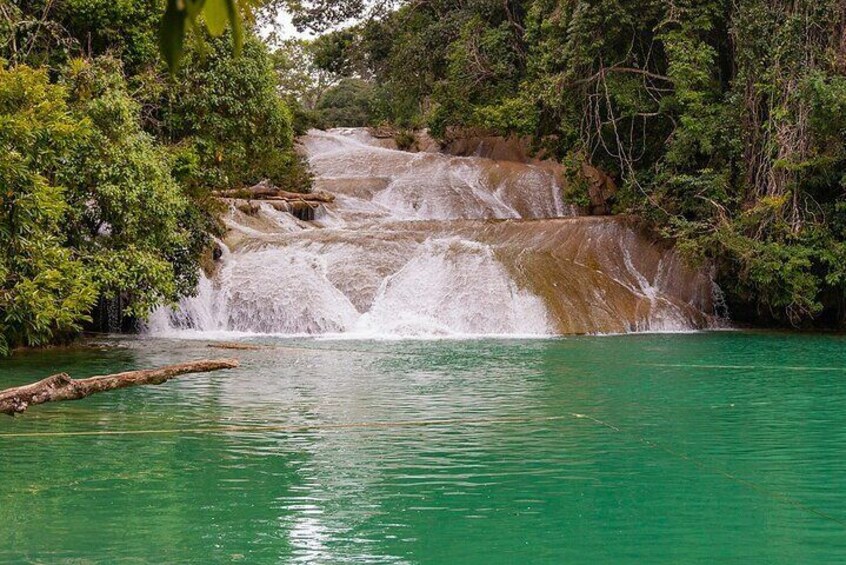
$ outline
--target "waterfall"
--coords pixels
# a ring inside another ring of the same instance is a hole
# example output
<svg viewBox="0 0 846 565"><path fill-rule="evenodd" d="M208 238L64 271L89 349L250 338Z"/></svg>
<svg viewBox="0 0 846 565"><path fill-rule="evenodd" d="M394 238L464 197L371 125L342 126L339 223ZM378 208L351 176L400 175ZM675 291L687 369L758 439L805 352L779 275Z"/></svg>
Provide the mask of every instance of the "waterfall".
<svg viewBox="0 0 846 565"><path fill-rule="evenodd" d="M623 218L578 217L562 202L560 174L549 164L530 164L430 153L412 153L391 149L360 128L310 132L302 141L315 177L315 188L335 194L336 200L322 209L314 221L305 222L265 205L251 215L232 209L224 219L229 231L222 244L226 249L212 278L203 277L196 296L183 299L176 309L161 308L150 318L149 331L156 335L245 335L258 334L378 337L518 336L643 331L682 331L706 327L712 320L714 286L707 274L688 268L672 250L655 244Z"/></svg>

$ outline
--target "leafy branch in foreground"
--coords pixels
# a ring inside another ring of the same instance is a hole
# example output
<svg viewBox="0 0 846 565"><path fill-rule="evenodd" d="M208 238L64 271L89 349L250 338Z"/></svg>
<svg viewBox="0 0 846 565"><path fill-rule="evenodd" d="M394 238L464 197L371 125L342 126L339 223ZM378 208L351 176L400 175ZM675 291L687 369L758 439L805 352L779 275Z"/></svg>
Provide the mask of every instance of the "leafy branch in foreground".
<svg viewBox="0 0 846 565"><path fill-rule="evenodd" d="M175 72L182 58L186 33L189 27L196 32L201 32L201 18L206 30L214 37L222 35L228 25L231 26L234 51L239 55L243 45L244 36L241 10L250 13L250 6L247 1L227 0L167 0L167 5L161 21L159 32L159 43L160 51L171 72ZM194 33L201 45L203 33Z"/></svg>

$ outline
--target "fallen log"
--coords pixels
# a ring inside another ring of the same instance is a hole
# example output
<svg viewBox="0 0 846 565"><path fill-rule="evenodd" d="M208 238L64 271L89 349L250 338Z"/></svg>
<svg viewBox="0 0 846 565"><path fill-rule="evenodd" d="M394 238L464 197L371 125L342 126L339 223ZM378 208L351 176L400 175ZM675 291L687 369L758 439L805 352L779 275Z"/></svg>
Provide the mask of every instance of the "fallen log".
<svg viewBox="0 0 846 565"><path fill-rule="evenodd" d="M291 196L292 193L284 193L284 192L279 195L271 196L266 196L257 200L296 202L304 202L312 204L329 203L333 202L335 198L334 196L327 193L312 193L302 196L308 196L311 198L303 198L299 196Z"/></svg>
<svg viewBox="0 0 846 565"><path fill-rule="evenodd" d="M213 192L214 196L225 198L236 198L250 200L274 200L297 201L324 203L332 203L335 199L334 195L324 192L302 193L290 192L273 187L271 188L262 188L255 190L251 188L222 190Z"/></svg>
<svg viewBox="0 0 846 565"><path fill-rule="evenodd" d="M23 413L31 406L49 402L81 399L96 393L143 385L159 385L181 374L207 372L235 368L240 364L237 359L218 359L187 362L154 369L131 371L76 380L65 373L60 373L31 384L0 391L0 413L11 415Z"/></svg>

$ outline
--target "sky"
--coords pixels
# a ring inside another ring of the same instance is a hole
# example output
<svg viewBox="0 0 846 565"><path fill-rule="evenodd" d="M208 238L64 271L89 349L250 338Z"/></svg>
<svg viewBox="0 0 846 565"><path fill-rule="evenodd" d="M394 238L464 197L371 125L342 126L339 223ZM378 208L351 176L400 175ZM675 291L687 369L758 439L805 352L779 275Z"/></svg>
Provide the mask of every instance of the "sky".
<svg viewBox="0 0 846 565"><path fill-rule="evenodd" d="M315 37L315 34L310 32L301 32L297 31L292 22L290 14L281 11L277 19L276 19L274 28L268 27L261 30L261 34L265 39L269 33L275 30L280 39L299 38L311 38Z"/></svg>

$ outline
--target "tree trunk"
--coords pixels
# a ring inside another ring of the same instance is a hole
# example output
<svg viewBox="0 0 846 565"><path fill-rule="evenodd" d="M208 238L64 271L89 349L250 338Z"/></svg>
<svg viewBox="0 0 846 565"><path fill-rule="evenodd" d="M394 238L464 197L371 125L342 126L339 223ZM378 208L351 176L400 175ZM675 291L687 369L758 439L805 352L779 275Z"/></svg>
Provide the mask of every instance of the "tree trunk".
<svg viewBox="0 0 846 565"><path fill-rule="evenodd" d="M218 359L214 360L203 360L172 365L154 369L132 371L77 380L64 373L57 374L31 384L0 391L0 413L11 415L23 413L31 406L56 401L81 399L96 393L142 385L154 385L161 384L179 375L190 373L207 372L238 367L239 363L237 359Z"/></svg>

